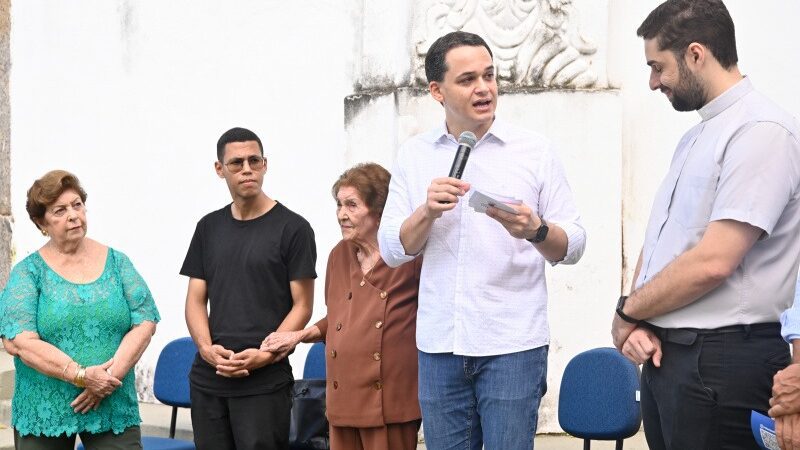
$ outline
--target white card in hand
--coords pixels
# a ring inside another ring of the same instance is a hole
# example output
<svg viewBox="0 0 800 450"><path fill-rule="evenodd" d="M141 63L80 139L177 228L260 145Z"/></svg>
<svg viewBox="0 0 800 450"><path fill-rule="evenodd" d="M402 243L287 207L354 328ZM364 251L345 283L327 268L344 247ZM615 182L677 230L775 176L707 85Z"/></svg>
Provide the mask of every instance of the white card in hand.
<svg viewBox="0 0 800 450"><path fill-rule="evenodd" d="M468 203L476 212L485 213L488 206L492 206L509 213L517 215L518 213L516 210L508 206L508 204L516 205L521 204L521 200L506 197L495 194L485 194L479 191L475 190L472 193Z"/></svg>

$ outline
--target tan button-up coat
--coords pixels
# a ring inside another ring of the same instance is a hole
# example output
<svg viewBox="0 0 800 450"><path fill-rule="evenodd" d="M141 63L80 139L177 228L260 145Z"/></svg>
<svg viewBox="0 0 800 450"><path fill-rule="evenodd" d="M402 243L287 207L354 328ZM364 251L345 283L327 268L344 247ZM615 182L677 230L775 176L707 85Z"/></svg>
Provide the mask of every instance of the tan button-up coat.
<svg viewBox="0 0 800 450"><path fill-rule="evenodd" d="M420 258L396 268L390 268L381 259L367 275L362 274L356 255L356 247L348 241L342 241L331 251L327 264L325 293L328 315L317 324L326 342L327 398L327 415L332 426L373 427L416 420L421 417L418 401L417 358L415 331L419 277L422 262Z"/></svg>

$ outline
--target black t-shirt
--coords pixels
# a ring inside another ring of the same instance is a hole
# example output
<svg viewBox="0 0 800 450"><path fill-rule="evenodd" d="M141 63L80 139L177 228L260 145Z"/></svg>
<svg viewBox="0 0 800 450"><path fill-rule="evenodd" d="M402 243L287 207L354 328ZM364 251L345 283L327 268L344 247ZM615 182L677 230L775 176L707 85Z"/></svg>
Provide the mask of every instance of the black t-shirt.
<svg viewBox="0 0 800 450"><path fill-rule="evenodd" d="M255 219L244 221L234 219L229 205L202 218L198 223L180 273L185 276L206 280L210 307L209 325L212 342L236 352L249 348L259 348L263 339L280 325L293 305L289 281L315 277L316 249L313 230L307 221L278 202L270 211ZM241 396L273 392L292 382L293 377L288 358L254 371L245 378L227 378L215 374L216 370L197 354L189 379L196 388L221 396Z"/></svg>

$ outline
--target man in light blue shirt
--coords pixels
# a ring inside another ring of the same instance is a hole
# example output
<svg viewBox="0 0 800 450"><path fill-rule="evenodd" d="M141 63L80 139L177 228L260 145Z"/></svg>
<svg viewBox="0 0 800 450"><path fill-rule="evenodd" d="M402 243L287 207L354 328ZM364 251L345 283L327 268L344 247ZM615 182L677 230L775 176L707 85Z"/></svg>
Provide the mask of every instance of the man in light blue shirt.
<svg viewBox="0 0 800 450"><path fill-rule="evenodd" d="M785 369L780 371L775 375L769 413L776 421L776 430L782 450L800 449L800 277L798 277L795 294L795 298L793 306L782 313L781 318L781 334L786 341L792 345L793 363Z"/></svg>
<svg viewBox="0 0 800 450"><path fill-rule="evenodd" d="M585 234L563 170L550 142L539 134L514 127L495 118L497 87L491 51L483 39L471 33L455 32L443 36L430 47L425 63L431 96L443 106L446 120L440 127L409 139L400 149L392 173L390 189L379 230L380 253L388 265L397 266L425 253L420 282L417 322L417 344L419 351L419 394L427 449L433 450L455 449L528 450L532 449L540 399L545 392L548 342L546 264L575 264L585 248ZM456 136L468 130L478 137L461 179L445 177L457 150ZM466 201L474 191L517 199L521 202L510 206L514 214L490 206L484 215L468 206Z"/></svg>

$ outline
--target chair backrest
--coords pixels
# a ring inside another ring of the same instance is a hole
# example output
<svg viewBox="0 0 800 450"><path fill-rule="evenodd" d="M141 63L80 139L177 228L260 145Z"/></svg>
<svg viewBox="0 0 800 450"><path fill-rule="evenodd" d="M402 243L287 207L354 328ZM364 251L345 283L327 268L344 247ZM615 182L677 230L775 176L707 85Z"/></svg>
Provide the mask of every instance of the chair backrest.
<svg viewBox="0 0 800 450"><path fill-rule="evenodd" d="M632 436L639 430L641 423L641 412L638 399L639 381L639 368L621 355L615 348L596 348L579 354L570 361L565 369L560 388L558 417L560 426L569 434L584 439L617 440Z"/></svg>
<svg viewBox="0 0 800 450"><path fill-rule="evenodd" d="M304 366L303 377L305 379L326 379L325 346L324 342L318 342L313 344L307 355Z"/></svg>
<svg viewBox="0 0 800 450"><path fill-rule="evenodd" d="M197 351L195 344L190 337L184 337L172 341L164 347L159 356L154 375L154 395L161 402L168 405L189 408L190 404L189 381L188 376Z"/></svg>

